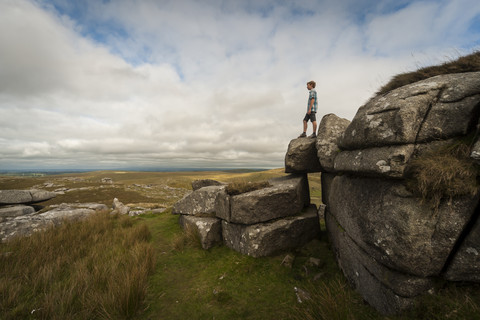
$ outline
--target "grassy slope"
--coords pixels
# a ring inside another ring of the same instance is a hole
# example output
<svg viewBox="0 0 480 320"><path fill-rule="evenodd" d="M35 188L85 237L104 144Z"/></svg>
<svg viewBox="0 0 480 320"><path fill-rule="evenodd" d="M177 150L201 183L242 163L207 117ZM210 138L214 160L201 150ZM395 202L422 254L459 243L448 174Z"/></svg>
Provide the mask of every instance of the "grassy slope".
<svg viewBox="0 0 480 320"><path fill-rule="evenodd" d="M133 318L138 319L333 319L407 319L418 318L441 319L480 319L480 296L478 287L445 286L439 289L439 295L426 298L419 308L404 316L387 318L376 313L374 309L363 303L361 297L349 287L335 263L325 234L298 251L288 253L295 258L291 269L281 264L287 253L268 258L251 258L224 247L216 247L206 251L201 249L196 242L182 240L185 236L177 222L178 217L170 214L169 209L166 213L130 218L136 226L147 225L152 236L150 241L154 248L156 259L155 269L149 279L148 291L143 305ZM62 181L67 187L90 186L99 186L101 177L111 177L117 187L102 193L95 190L85 191L73 191L55 199L58 202L71 202L72 198L80 202L97 201L110 204L114 196L118 197L124 202L167 201L161 204L172 203L175 199L151 198L140 188L128 188L135 184L148 184L188 189L192 180L203 178L217 179L222 181L245 180L257 181L283 175L282 168L265 172L245 173L218 172L138 173L95 172L69 176L55 176L23 179L0 177L0 189L25 188L45 183ZM319 204L321 200L320 174L309 175L312 202ZM303 288L312 296L312 300L299 304L293 287ZM321 259L320 267L308 265L310 257ZM65 178L82 178L78 181L64 181Z"/></svg>

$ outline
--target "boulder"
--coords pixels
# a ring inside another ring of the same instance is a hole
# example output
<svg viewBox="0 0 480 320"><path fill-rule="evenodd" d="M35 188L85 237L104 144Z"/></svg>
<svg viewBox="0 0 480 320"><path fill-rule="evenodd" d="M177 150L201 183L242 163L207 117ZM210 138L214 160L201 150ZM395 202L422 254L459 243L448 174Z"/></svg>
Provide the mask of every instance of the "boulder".
<svg viewBox="0 0 480 320"><path fill-rule="evenodd" d="M35 212L34 208L30 206L21 205L18 205L14 206L9 206L0 208L0 216L1 218L6 217L15 217L30 214Z"/></svg>
<svg viewBox="0 0 480 320"><path fill-rule="evenodd" d="M222 227L221 220L216 218L204 217L198 217L186 215L180 215L179 222L183 229L192 228L197 231L200 238L201 244L203 249L209 249L214 246L222 243Z"/></svg>
<svg viewBox="0 0 480 320"><path fill-rule="evenodd" d="M291 140L289 144L287 152L285 158L285 173L307 173L320 172L321 168L319 160L317 156L316 139L306 138L299 138Z"/></svg>
<svg viewBox="0 0 480 320"><path fill-rule="evenodd" d="M376 309L383 314L395 314L405 310L414 305L415 300L414 298L426 292L433 287L433 279L418 277L406 274L387 268L380 263L356 244L336 221L335 218L327 214L326 219L326 224L329 240L336 257L339 266L350 283L362 296L366 301Z"/></svg>
<svg viewBox="0 0 480 320"><path fill-rule="evenodd" d="M332 183L328 203L328 211L351 238L365 251L377 261L392 269L412 275L423 277L439 275L462 232L473 216L479 196L455 198L450 201L443 201L436 211L428 204L413 196L405 187L402 181L362 178L344 175L335 177Z"/></svg>
<svg viewBox="0 0 480 320"><path fill-rule="evenodd" d="M98 211L105 211L109 208L103 204L94 204L90 203L84 204L79 203L71 204L64 204L66 203L54 207L56 208L40 214L35 214L33 213L15 217L8 218L0 224L0 237L1 241L7 241L19 236L27 236L37 231L43 230L49 227L57 225L66 220L76 220L85 218Z"/></svg>
<svg viewBox="0 0 480 320"><path fill-rule="evenodd" d="M195 191L201 188L209 186L220 186L225 185L225 183L210 179L202 179L200 180L196 180L192 181L192 190Z"/></svg>
<svg viewBox="0 0 480 320"><path fill-rule="evenodd" d="M446 139L465 134L472 130L477 121L480 97L480 72L441 75L401 87L383 95L376 96L360 108L339 142L339 146L343 149L350 150L424 142L440 139Z"/></svg>
<svg viewBox="0 0 480 320"><path fill-rule="evenodd" d="M29 190L0 190L0 205L5 204L29 204L36 203L48 200L53 198L57 195L53 192L46 191L42 190L33 189Z"/></svg>
<svg viewBox="0 0 480 320"><path fill-rule="evenodd" d="M112 206L115 212L117 212L120 214L125 215L129 213L130 209L130 207L126 206L116 198L114 198Z"/></svg>
<svg viewBox="0 0 480 320"><path fill-rule="evenodd" d="M320 226L318 220L316 205L312 205L302 214L294 217L290 217L266 223L261 223L253 225L245 225L232 223L222 220L222 232L225 245L243 254L255 257L266 256L275 254L281 251L292 249L303 245L309 241L320 236Z"/></svg>
<svg viewBox="0 0 480 320"><path fill-rule="evenodd" d="M400 178L404 177L404 173L408 163L415 149L415 144L392 146L340 152L335 159L334 167L336 171L352 173L365 176L373 176L395 178Z"/></svg>
<svg viewBox="0 0 480 320"><path fill-rule="evenodd" d="M310 204L310 200L308 182L306 175L291 175L272 179L268 182L273 186L237 195L229 196L224 189L219 194L215 204L215 211L217 217L229 222L248 225L291 216L298 214L302 209Z"/></svg>
<svg viewBox="0 0 480 320"><path fill-rule="evenodd" d="M172 212L173 214L194 215L192 216L204 215L208 215L215 216L215 205L216 199L219 193L225 190L226 186L220 185L222 186L209 186L203 187L192 192L186 195L180 200L174 204Z"/></svg>
<svg viewBox="0 0 480 320"><path fill-rule="evenodd" d="M340 118L334 114L327 114L322 119L319 126L316 142L317 155L323 172L335 172L334 161L340 150L338 146L338 141L341 137L350 123L350 121L346 119Z"/></svg>
<svg viewBox="0 0 480 320"><path fill-rule="evenodd" d="M451 281L467 281L480 283L480 220L478 212L477 216L472 219L472 225L462 242L460 244L445 272L444 278Z"/></svg>

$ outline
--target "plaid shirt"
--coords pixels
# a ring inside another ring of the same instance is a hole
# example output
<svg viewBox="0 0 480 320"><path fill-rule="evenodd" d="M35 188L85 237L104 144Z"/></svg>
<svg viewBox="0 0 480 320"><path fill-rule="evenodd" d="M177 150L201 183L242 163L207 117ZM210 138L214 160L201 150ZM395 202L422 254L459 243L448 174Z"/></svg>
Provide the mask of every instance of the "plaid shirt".
<svg viewBox="0 0 480 320"><path fill-rule="evenodd" d="M314 102L312 107L311 112L317 112L317 91L316 93L315 89L311 89L310 91L309 89L309 95L307 105L307 112L308 112L310 105L311 98L312 99L314 99Z"/></svg>

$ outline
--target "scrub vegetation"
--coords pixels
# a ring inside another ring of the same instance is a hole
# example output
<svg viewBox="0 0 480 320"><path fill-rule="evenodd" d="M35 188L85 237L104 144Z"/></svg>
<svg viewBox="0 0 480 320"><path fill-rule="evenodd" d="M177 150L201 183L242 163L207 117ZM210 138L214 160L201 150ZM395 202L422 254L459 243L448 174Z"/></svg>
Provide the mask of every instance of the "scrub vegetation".
<svg viewBox="0 0 480 320"><path fill-rule="evenodd" d="M202 178L214 179L228 183L240 179L247 181L264 181L284 174L282 169L261 172L240 173L224 172L180 173L134 173L96 172L67 177L55 176L28 178L0 177L0 190L15 187L17 181L23 188L50 182L57 185L61 181L69 188L82 183L95 188L89 191L92 195L102 185L101 178L107 176L114 180L111 190L101 194L106 197L101 202L110 204L116 191L131 190L118 198L125 202L135 202L135 196L168 207L165 212L131 217L100 213L80 222L70 223L0 245L0 313L2 319L301 319L388 319L392 320L415 319L480 319L480 287L440 283L436 294L426 296L414 310L403 315L386 317L379 314L372 308L350 287L336 263L327 238L323 220L321 237L294 251L286 252L272 257L254 258L243 255L224 246L203 250L194 231L180 229L177 215L171 215L171 205L182 196L180 192L175 199L151 192L154 188L189 189L191 181ZM309 179L312 201L319 204L321 200L320 174L311 174ZM91 202L84 190L72 190L63 195L62 201L68 202L72 196L82 202Z"/></svg>
<svg viewBox="0 0 480 320"><path fill-rule="evenodd" d="M446 62L440 65L425 67L419 69L415 71L399 74L393 77L388 83L381 87L377 94L384 94L390 91L403 86L438 75L457 73L472 72L480 71L480 51L478 51L473 53L448 62Z"/></svg>

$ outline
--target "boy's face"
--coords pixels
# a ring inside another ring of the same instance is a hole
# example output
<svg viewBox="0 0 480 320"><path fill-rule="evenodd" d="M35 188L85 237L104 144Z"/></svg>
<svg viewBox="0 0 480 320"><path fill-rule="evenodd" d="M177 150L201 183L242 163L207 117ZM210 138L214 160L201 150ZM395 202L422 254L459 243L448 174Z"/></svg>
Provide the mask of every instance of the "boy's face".
<svg viewBox="0 0 480 320"><path fill-rule="evenodd" d="M307 89L309 90L313 89L312 85L311 84L307 84Z"/></svg>

